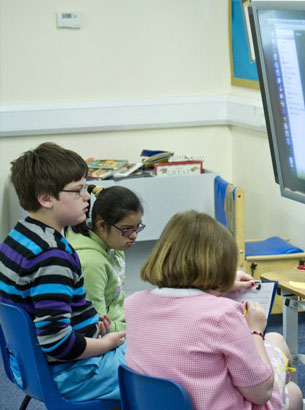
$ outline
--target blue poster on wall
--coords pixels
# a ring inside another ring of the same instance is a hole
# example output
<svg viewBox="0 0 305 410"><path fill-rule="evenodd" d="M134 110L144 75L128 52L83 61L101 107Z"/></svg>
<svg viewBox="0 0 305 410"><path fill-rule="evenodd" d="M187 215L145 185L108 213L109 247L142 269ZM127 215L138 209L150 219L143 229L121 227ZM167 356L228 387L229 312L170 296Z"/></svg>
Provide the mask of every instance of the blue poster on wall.
<svg viewBox="0 0 305 410"><path fill-rule="evenodd" d="M232 32L231 47L231 51L232 83L234 85L248 86L258 88L258 77L256 64L254 58L254 53L251 47L252 40L249 26L247 18L247 8L250 3L250 0L230 0L231 4L231 28Z"/></svg>

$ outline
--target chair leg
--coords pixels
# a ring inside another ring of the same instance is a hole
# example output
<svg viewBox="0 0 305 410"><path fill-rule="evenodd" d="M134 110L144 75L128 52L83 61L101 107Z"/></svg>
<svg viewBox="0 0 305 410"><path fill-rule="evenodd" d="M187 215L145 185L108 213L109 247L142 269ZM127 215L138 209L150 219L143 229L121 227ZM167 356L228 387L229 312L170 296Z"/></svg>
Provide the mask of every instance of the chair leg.
<svg viewBox="0 0 305 410"><path fill-rule="evenodd" d="M258 265L252 262L251 266L250 267L251 271L251 275L254 276L254 273L257 266Z"/></svg>
<svg viewBox="0 0 305 410"><path fill-rule="evenodd" d="M27 407L31 399L31 397L27 395L27 397L26 395L19 409L20 410L26 410Z"/></svg>

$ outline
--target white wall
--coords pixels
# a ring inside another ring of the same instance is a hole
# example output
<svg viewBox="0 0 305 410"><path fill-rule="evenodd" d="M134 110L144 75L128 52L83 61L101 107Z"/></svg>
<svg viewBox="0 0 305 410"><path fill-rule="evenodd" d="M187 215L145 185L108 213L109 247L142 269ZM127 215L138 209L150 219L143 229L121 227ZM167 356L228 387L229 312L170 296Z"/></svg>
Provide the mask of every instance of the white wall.
<svg viewBox="0 0 305 410"><path fill-rule="evenodd" d="M229 89L229 64L227 43L228 9L227 0L153 0L90 0L86 1L74 0L1 0L1 73L3 81L1 88L2 104L16 104L110 100L144 98L151 98L163 96L184 96L221 93ZM56 29L55 11L80 11L82 21L80 29Z"/></svg>
<svg viewBox="0 0 305 410"><path fill-rule="evenodd" d="M85 103L96 102L127 101L234 94L250 101L260 100L259 92L230 86L230 72L228 38L228 0L154 0L115 0L111 1L99 0L29 0L25 2L17 0L0 0L0 82L0 102L7 110L11 105ZM280 197L278 186L274 183L267 138L264 133L224 125L216 126L98 132L52 135L0 137L0 240L4 237L9 229L7 184L10 162L26 150L32 148L45 141L53 141L75 150L85 157L95 155L138 160L142 149L170 149L178 153L197 153L206 155L205 166L244 188L246 195L246 232L248 239L278 233L290 236L293 241L305 248L305 239L303 233L303 205ZM80 11L82 19L81 30L56 29L55 11Z"/></svg>
<svg viewBox="0 0 305 410"><path fill-rule="evenodd" d="M303 230L304 224L303 225L305 208L304 204L296 202L286 198L281 197L279 185L275 183L273 173L271 157L269 149L268 140L265 133L247 130L239 128L232 128L232 151L233 155L232 160L232 178L235 184L239 185L245 189L245 217L246 239L263 239L269 236L279 235L291 239L292 243L305 249L305 238Z"/></svg>

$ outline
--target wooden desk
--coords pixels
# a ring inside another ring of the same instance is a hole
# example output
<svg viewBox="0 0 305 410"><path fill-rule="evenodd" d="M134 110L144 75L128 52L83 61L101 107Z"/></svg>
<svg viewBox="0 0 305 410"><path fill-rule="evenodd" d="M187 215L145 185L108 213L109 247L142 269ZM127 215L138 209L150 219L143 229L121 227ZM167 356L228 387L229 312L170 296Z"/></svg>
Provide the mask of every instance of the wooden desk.
<svg viewBox="0 0 305 410"><path fill-rule="evenodd" d="M295 269L275 271L261 274L261 279L266 280L274 281L278 281L278 287L284 291L291 293L302 298L305 298L305 289L298 288L290 285L290 282L298 282L305 283L305 271L299 270L295 268Z"/></svg>
<svg viewBox="0 0 305 410"><path fill-rule="evenodd" d="M305 289L293 286L292 286L290 282L296 282L305 283L305 271L300 270L296 269L276 271L262 274L260 279L274 281L278 281L278 288L280 289L283 296L283 335L290 349L293 363L293 365L297 370L299 363L305 364L305 355L298 353L298 315L299 309L305 310L305 301L300 300L300 298L305 299ZM298 380L298 372L296 372L292 378L297 384Z"/></svg>

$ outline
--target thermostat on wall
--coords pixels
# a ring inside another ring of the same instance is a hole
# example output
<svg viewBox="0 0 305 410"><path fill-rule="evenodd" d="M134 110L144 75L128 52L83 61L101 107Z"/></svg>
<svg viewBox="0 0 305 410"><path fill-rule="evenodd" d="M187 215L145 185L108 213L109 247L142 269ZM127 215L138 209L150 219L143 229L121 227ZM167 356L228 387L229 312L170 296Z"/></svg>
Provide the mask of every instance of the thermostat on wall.
<svg viewBox="0 0 305 410"><path fill-rule="evenodd" d="M57 27L60 28L66 27L67 28L80 28L80 13L78 12L57 12Z"/></svg>

